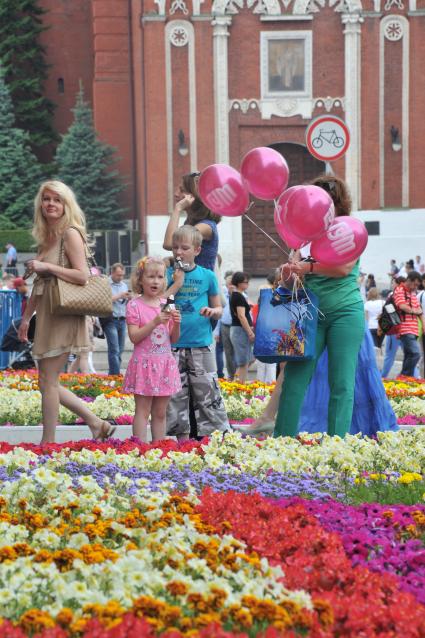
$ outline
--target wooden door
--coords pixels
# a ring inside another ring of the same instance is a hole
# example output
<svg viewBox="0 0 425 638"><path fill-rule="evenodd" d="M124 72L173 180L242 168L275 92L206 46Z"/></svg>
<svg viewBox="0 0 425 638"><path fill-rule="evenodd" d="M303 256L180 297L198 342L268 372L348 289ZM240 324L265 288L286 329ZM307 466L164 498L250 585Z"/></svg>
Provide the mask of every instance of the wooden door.
<svg viewBox="0 0 425 638"><path fill-rule="evenodd" d="M287 256L267 237L247 219L243 216L242 229L243 253L243 270L252 276L265 276L280 264L287 261ZM297 144L287 143L269 145L284 156L288 164L290 173L289 186L306 183L325 171L325 164L311 156L305 147ZM275 229L274 222L274 206L273 202L254 199L254 203L247 215L261 228L289 253L289 249L280 238Z"/></svg>

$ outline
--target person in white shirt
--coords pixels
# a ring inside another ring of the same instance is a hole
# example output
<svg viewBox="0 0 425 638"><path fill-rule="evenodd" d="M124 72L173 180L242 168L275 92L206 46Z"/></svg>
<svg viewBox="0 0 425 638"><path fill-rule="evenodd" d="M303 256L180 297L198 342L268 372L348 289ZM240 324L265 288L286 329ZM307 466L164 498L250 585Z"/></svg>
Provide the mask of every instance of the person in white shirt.
<svg viewBox="0 0 425 638"><path fill-rule="evenodd" d="M376 347L381 347L384 336L378 336L378 319L382 312L385 301L379 297L378 289L374 287L369 289L367 296L367 300L364 305L367 324L373 340Z"/></svg>
<svg viewBox="0 0 425 638"><path fill-rule="evenodd" d="M425 272L425 265L422 259L418 254L415 258L414 269L421 274L424 274Z"/></svg>

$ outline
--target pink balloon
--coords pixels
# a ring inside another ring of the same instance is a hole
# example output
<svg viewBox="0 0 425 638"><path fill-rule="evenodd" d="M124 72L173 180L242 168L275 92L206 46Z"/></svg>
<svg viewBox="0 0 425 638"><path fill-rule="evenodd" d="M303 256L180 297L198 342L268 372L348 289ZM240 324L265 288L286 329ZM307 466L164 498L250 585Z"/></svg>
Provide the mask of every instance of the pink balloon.
<svg viewBox="0 0 425 638"><path fill-rule="evenodd" d="M358 258L363 252L368 242L368 234L365 225L358 219L348 216L342 216L336 218L332 223L326 233L326 234L312 242L311 247L311 256L318 261L327 265L342 265L350 262Z"/></svg>
<svg viewBox="0 0 425 638"><path fill-rule="evenodd" d="M283 220L289 231L294 235L307 242L311 241L320 237L327 231L335 216L334 204L329 194L323 189L314 185L308 185L306 186L300 186L289 199L286 206L286 213Z"/></svg>
<svg viewBox="0 0 425 638"><path fill-rule="evenodd" d="M241 215L247 210L249 203L249 194L240 173L232 167L225 164L213 164L204 169L199 179L198 185L198 189L200 197L206 206L212 211L218 214L231 217Z"/></svg>
<svg viewBox="0 0 425 638"><path fill-rule="evenodd" d="M293 186L282 193L275 206L274 213L274 221L276 229L280 237L286 244L289 248L297 249L304 245L304 241L293 235L285 225L283 221L285 215L287 202L293 194L300 186Z"/></svg>
<svg viewBox="0 0 425 638"><path fill-rule="evenodd" d="M251 150L243 158L241 166L241 173L249 190L255 197L265 200L271 200L277 198L284 191L287 186L289 177L289 171L288 166L283 156L272 148L264 147L259 147Z"/></svg>

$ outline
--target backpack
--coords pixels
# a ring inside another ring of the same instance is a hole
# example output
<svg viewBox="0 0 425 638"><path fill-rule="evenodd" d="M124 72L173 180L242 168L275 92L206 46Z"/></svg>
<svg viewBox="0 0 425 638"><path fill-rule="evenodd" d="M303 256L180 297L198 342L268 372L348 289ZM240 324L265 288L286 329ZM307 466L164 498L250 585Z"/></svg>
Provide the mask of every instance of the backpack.
<svg viewBox="0 0 425 638"><path fill-rule="evenodd" d="M378 318L378 335L396 334L398 331L398 327L402 321L400 314L394 301L394 296L391 292L386 299L381 314Z"/></svg>

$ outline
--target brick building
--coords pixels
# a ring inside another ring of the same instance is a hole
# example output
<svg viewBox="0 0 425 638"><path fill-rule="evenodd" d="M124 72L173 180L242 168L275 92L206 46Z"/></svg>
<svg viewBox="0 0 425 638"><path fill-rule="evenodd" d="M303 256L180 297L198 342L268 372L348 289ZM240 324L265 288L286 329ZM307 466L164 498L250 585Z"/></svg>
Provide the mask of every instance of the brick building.
<svg viewBox="0 0 425 638"><path fill-rule="evenodd" d="M291 184L304 182L326 168L326 164L310 156L305 145L306 126L316 115L335 114L347 122L352 140L346 154L328 167L348 180L356 209L415 208L425 207L424 153L425 131L424 107L425 103L425 0L305 0L42 0L47 12L45 20L52 28L42 34L51 66L47 93L57 103L56 124L61 133L68 127L80 77L93 107L96 127L102 139L119 148L122 173L129 178L125 202L139 222L142 234L146 236L150 252L158 252L179 176L219 161L239 167L242 156L253 147L271 145L283 153L291 169ZM252 273L263 273L282 259L279 252L270 241L243 218L225 218L220 226L220 250L227 265L243 266ZM251 214L258 224L273 234L273 208L270 202L257 202Z"/></svg>

